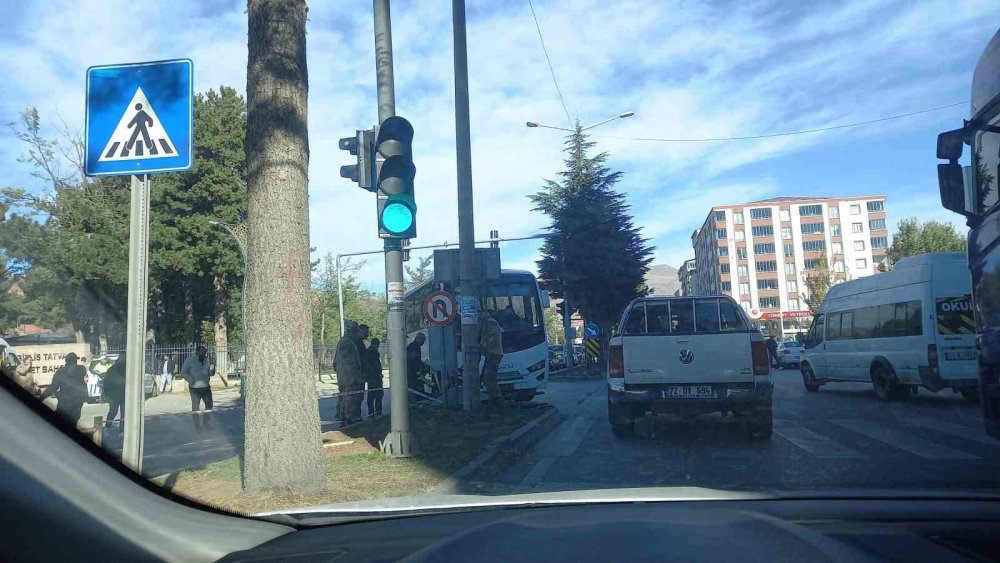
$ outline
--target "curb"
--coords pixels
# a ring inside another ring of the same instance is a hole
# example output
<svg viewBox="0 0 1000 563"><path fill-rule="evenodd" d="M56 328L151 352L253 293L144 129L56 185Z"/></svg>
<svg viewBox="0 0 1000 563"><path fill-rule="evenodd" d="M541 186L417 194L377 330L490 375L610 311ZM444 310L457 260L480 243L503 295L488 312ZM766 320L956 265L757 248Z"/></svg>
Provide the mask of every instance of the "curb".
<svg viewBox="0 0 1000 563"><path fill-rule="evenodd" d="M562 422L562 417L557 408L553 406L545 412L508 435L497 438L487 445L479 455L467 464L430 489L429 494L446 494L456 492L459 483L502 454L517 454L526 451L550 432Z"/></svg>
<svg viewBox="0 0 1000 563"><path fill-rule="evenodd" d="M574 367L562 370L554 373L550 372L549 377L549 381L568 381L595 380L604 378L604 373L600 370L592 370L585 366Z"/></svg>

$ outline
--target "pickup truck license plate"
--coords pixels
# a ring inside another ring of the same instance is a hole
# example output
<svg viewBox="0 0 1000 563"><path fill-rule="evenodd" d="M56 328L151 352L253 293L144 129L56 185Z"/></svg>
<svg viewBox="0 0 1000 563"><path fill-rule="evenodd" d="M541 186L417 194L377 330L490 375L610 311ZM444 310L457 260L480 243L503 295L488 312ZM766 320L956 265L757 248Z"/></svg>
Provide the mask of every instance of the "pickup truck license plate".
<svg viewBox="0 0 1000 563"><path fill-rule="evenodd" d="M957 360L976 360L978 356L978 351L974 350L959 350L957 351L945 351L944 357L946 361Z"/></svg>
<svg viewBox="0 0 1000 563"><path fill-rule="evenodd" d="M664 398L679 399L694 399L715 398L716 394L710 385L677 385L675 386L668 386L664 391Z"/></svg>

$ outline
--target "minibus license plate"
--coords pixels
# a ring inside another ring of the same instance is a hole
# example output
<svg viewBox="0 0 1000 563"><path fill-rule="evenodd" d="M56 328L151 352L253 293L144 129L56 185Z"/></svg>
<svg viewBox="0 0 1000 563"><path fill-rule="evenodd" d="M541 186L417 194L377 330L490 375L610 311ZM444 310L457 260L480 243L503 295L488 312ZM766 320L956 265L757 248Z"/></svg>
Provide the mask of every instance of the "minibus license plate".
<svg viewBox="0 0 1000 563"><path fill-rule="evenodd" d="M976 360L978 356L978 351L974 350L958 350L956 351L945 351L944 358L946 361L969 360Z"/></svg>

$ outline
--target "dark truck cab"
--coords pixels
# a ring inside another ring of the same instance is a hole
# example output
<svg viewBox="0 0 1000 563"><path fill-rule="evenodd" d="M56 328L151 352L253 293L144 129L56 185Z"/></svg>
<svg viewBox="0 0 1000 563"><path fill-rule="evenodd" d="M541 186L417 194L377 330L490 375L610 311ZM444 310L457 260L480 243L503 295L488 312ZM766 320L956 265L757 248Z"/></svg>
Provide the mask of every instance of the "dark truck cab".
<svg viewBox="0 0 1000 563"><path fill-rule="evenodd" d="M1000 32L997 32L981 55L973 74L970 119L959 129L939 134L937 144L937 158L949 161L938 165L938 175L941 200L944 207L965 217L968 225L968 261L971 275L979 354L979 393L987 433L1000 440L1000 189L1000 85ZM965 144L971 147L971 165L963 169L959 162Z"/></svg>

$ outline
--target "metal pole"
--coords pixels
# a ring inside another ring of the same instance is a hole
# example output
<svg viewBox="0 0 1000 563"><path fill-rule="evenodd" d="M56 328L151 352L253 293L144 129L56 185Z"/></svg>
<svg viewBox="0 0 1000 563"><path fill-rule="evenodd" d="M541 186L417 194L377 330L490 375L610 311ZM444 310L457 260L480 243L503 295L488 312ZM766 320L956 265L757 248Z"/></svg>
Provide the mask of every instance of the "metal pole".
<svg viewBox="0 0 1000 563"><path fill-rule="evenodd" d="M338 254L336 258L337 278L337 284L338 300L340 324L340 336L343 337L345 333L345 320L344 315L343 292L342 285L341 266L340 264L342 255ZM371 253L381 253L385 251L374 251Z"/></svg>
<svg viewBox="0 0 1000 563"><path fill-rule="evenodd" d="M124 463L138 473L142 470L143 448L145 345L147 302L149 221L149 175L132 175L131 180L128 293L127 298L126 367L125 409L123 417L124 434L122 459Z"/></svg>
<svg viewBox="0 0 1000 563"><path fill-rule="evenodd" d="M452 0L453 22L457 170L457 197L459 236L459 264L460 292L468 307L476 307L478 303L477 268L474 237L474 214L472 180L469 96L465 0ZM463 310L461 332L464 357L463 372L463 406L466 411L479 411L481 407L479 363L480 356L477 319L479 314L468 315Z"/></svg>
<svg viewBox="0 0 1000 563"><path fill-rule="evenodd" d="M390 419L390 432L382 444L383 453L390 457L410 457L415 453L410 433L405 348L406 348L403 306L403 296L404 292L402 250L400 241L395 239L385 239L384 246L387 298L387 326L391 408ZM378 108L379 124L395 114L391 30L389 0L373 0Z"/></svg>

